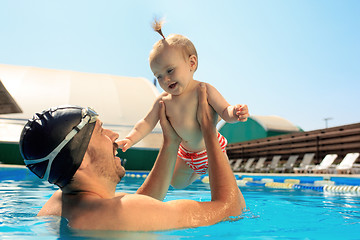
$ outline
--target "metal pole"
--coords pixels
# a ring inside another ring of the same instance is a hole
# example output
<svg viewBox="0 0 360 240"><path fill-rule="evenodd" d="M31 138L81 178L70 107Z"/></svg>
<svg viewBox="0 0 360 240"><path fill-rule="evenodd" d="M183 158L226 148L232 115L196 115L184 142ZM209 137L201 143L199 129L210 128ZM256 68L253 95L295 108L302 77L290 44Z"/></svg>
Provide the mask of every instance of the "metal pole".
<svg viewBox="0 0 360 240"><path fill-rule="evenodd" d="M331 117L326 118L322 119L325 121L325 128L328 128L328 121L334 119Z"/></svg>

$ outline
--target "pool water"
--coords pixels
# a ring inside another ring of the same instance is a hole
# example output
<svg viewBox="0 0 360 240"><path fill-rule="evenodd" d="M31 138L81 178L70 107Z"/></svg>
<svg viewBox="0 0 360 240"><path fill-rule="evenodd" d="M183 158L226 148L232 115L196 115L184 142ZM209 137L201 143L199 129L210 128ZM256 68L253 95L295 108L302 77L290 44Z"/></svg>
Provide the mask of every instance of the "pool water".
<svg viewBox="0 0 360 240"><path fill-rule="evenodd" d="M57 188L40 180L25 168L0 168L0 239L360 239L360 196L352 194L333 194L315 191L310 189L277 189L260 186L248 186L240 187L247 203L247 209L238 221L224 222L211 226L195 228L174 230L161 232L130 232L108 231L80 231L69 229L66 225L66 221L61 221L60 217L36 217L37 212ZM210 197L209 185L200 181L196 182L184 190L176 190L170 189L165 201L177 199L191 199L199 201L208 201ZM141 178L125 177L118 187L117 191L134 192L145 179Z"/></svg>

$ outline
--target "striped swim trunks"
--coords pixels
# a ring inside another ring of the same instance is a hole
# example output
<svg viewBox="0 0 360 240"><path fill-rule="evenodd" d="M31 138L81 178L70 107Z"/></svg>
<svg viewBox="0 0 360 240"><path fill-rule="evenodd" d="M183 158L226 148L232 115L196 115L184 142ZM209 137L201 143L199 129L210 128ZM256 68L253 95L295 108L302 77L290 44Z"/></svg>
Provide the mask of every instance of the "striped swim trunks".
<svg viewBox="0 0 360 240"><path fill-rule="evenodd" d="M178 152L178 156L183 160L184 160L187 165L197 173L201 175L206 173L208 166L208 159L206 150L205 150L198 152L194 152L186 150L182 145L183 144L180 144ZM219 133L218 134L218 138L220 145L221 149L225 154L226 150L227 142L226 138Z"/></svg>

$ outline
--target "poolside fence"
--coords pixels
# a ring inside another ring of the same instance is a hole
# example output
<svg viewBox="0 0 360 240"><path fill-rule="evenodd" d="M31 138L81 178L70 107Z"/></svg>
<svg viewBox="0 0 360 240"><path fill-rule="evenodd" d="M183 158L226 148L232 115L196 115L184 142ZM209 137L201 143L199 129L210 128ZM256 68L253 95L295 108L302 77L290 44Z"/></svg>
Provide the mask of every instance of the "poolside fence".
<svg viewBox="0 0 360 240"><path fill-rule="evenodd" d="M286 161L290 155L298 155L301 157L306 153L315 153L314 163L317 164L323 159L325 155L333 153L338 154L338 160L341 160L347 153L354 152L360 152L360 123L341 126L305 132L294 133L270 137L238 143L230 144L227 147L227 153L230 159L244 159L266 157L269 162L274 155L282 155L281 160Z"/></svg>

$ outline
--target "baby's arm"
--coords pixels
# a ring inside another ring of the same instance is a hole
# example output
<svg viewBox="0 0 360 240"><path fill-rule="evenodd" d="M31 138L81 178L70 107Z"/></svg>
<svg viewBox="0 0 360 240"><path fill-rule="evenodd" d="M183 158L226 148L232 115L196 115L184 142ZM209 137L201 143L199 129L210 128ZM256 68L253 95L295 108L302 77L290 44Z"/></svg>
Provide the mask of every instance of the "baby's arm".
<svg viewBox="0 0 360 240"><path fill-rule="evenodd" d="M142 139L152 131L159 120L159 100L162 99L163 95L162 93L155 101L152 107L145 117L137 122L134 127L127 136L123 139L117 142L118 145L122 150L124 152Z"/></svg>
<svg viewBox="0 0 360 240"><path fill-rule="evenodd" d="M239 121L246 122L249 115L247 105L242 104L238 104L233 106L231 106L219 92L216 88L211 85L207 83L206 83L208 95L208 101L209 103L219 115L223 120L230 123Z"/></svg>

